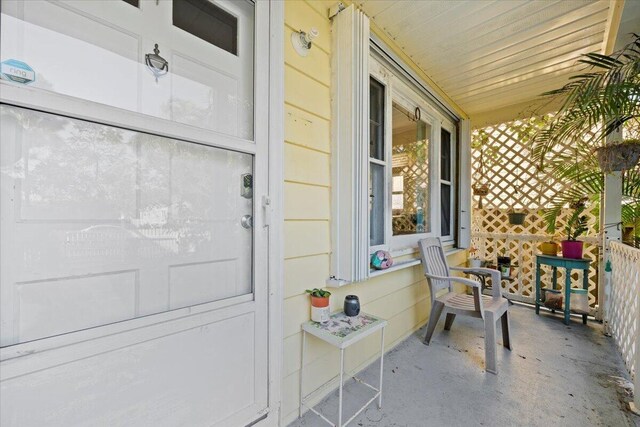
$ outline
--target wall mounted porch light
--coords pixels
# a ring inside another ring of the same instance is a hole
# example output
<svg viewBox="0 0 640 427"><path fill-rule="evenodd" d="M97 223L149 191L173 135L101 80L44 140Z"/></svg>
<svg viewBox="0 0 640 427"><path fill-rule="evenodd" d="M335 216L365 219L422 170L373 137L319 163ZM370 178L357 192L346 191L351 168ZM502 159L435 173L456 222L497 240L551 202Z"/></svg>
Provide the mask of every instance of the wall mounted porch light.
<svg viewBox="0 0 640 427"><path fill-rule="evenodd" d="M145 54L145 62L147 66L151 71L155 77L156 82L158 82L158 78L167 74L169 70L169 65L168 61L158 54L161 52L159 51L158 44L155 44L153 55L152 53Z"/></svg>
<svg viewBox="0 0 640 427"><path fill-rule="evenodd" d="M301 30L297 32L292 32L291 37L291 41L294 48L297 53L301 56L305 57L307 56L312 45L312 40L319 36L318 28L312 27L308 33Z"/></svg>

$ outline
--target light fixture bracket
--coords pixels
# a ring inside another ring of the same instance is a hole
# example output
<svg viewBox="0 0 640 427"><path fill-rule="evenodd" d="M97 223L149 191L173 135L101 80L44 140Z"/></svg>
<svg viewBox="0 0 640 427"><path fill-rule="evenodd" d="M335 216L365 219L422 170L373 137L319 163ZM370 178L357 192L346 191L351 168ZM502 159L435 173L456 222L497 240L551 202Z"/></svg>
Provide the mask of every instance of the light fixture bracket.
<svg viewBox="0 0 640 427"><path fill-rule="evenodd" d="M291 42L295 50L299 55L304 57L308 56L309 51L312 46L312 41L319 36L319 32L316 28L312 28L308 33L301 30L297 32L292 32L291 37Z"/></svg>

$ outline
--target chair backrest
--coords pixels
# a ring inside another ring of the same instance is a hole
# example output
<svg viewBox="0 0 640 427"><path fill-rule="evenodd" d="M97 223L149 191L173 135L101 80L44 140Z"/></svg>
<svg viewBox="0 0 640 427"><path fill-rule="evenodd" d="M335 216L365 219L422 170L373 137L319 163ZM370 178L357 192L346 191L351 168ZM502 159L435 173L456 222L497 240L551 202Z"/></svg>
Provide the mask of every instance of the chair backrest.
<svg viewBox="0 0 640 427"><path fill-rule="evenodd" d="M440 290L446 288L452 291L452 285L450 280L438 280L430 278L429 276L449 277L451 275L441 243L440 238L436 237L430 237L420 240L418 243L422 260L423 268L428 281L432 300L435 298L435 294Z"/></svg>

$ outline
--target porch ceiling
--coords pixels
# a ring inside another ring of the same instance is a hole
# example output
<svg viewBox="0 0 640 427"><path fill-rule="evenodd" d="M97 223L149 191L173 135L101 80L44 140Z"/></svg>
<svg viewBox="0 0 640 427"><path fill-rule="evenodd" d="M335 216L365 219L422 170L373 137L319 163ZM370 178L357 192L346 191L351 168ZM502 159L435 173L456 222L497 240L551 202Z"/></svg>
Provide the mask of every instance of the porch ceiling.
<svg viewBox="0 0 640 427"><path fill-rule="evenodd" d="M455 102L472 118L490 115L492 111L512 109L513 113L522 112L543 92L556 88L565 83L570 75L577 72L576 60L581 54L601 51L611 37L615 41L622 3L608 0L547 0L543 1L509 0L408 1L356 0L356 4L364 10L378 28L395 41L414 62Z"/></svg>

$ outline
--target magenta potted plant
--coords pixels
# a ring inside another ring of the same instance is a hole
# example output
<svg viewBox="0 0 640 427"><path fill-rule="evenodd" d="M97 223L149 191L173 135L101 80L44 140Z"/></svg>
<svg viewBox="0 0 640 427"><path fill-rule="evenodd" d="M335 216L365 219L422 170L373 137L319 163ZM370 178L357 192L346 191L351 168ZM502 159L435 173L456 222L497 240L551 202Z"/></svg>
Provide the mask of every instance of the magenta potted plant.
<svg viewBox="0 0 640 427"><path fill-rule="evenodd" d="M576 239L588 230L587 223L587 216L582 214L585 208L584 206L579 206L574 211L567 223L565 230L567 236L566 240L561 241L562 252L562 256L566 258L577 259L581 259L583 256L583 244L585 243Z"/></svg>

